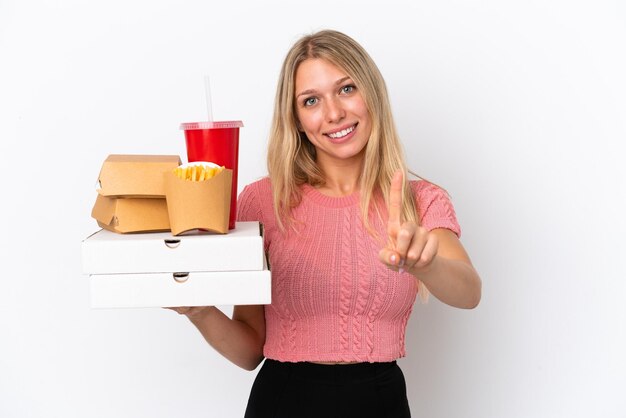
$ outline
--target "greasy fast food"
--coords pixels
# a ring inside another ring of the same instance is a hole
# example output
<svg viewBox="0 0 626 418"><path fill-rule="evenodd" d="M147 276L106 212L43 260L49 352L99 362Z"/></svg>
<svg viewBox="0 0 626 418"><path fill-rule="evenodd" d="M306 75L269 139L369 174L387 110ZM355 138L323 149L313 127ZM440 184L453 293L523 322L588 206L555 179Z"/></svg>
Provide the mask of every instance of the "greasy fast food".
<svg viewBox="0 0 626 418"><path fill-rule="evenodd" d="M182 165L174 169L174 173L179 179L194 181L204 181L212 178L223 171L225 167L210 163L191 163L189 164Z"/></svg>

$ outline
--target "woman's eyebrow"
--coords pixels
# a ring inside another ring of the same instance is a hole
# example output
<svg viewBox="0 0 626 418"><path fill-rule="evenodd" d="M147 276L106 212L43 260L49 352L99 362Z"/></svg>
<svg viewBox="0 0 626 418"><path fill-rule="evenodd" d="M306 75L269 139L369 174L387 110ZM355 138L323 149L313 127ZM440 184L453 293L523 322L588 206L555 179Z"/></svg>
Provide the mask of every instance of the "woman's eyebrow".
<svg viewBox="0 0 626 418"><path fill-rule="evenodd" d="M301 96L304 95L308 95L316 92L317 91L313 89L310 89L303 91L296 95L296 98Z"/></svg>
<svg viewBox="0 0 626 418"><path fill-rule="evenodd" d="M316 93L316 90L314 89L307 89L297 94L296 97L297 98L303 95L307 95L309 94ZM347 76L341 78L335 82L335 85L339 85L346 81L351 79L351 77Z"/></svg>

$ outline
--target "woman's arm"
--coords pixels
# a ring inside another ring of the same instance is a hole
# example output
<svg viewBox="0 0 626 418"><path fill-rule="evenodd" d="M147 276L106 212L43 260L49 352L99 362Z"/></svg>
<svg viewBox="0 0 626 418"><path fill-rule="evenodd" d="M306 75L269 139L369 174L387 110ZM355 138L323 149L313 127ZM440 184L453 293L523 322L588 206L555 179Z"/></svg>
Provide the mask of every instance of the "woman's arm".
<svg viewBox="0 0 626 418"><path fill-rule="evenodd" d="M402 202L402 172L397 172L393 179L390 187L389 204L389 216L387 230L389 238L388 245L379 252L379 259L390 268L397 271L407 271L422 282L434 296L443 302L452 306L462 308L475 308L481 300L481 281L466 252L455 233L448 229L436 228L430 231L412 221L401 222Z"/></svg>
<svg viewBox="0 0 626 418"><path fill-rule="evenodd" d="M263 305L247 305L243 306L235 306L233 311L232 320L215 306L201 307L187 307L169 308L181 314L186 315L212 347L226 358L235 364L247 370L254 370L263 359L263 348L265 340L265 322Z"/></svg>
<svg viewBox="0 0 626 418"><path fill-rule="evenodd" d="M419 261L407 271L423 282L430 292L439 300L449 305L460 308L474 308L479 304L481 297L481 280L477 272L472 265L470 259L458 238L452 231L445 229L435 229L429 232L429 240L435 238L438 242L438 250L431 262L427 266L422 266Z"/></svg>

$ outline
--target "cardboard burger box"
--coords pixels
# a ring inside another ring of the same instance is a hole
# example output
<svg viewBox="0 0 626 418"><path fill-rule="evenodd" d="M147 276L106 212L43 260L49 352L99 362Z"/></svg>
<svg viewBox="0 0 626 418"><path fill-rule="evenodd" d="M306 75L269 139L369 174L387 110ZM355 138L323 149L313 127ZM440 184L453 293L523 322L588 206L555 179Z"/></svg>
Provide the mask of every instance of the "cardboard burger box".
<svg viewBox="0 0 626 418"><path fill-rule="evenodd" d="M98 195L91 214L100 227L113 232L122 233L148 232L151 231L168 231L171 229L169 219L168 209L166 199L158 198L114 198Z"/></svg>
<svg viewBox="0 0 626 418"><path fill-rule="evenodd" d="M256 304L269 304L271 300L271 274L264 252L262 226L257 222L238 222L235 229L228 234L216 234L199 231L179 236L169 233L119 234L103 229L84 239L81 246L83 267L83 273L89 275L91 304L92 308L125 308Z"/></svg>
<svg viewBox="0 0 626 418"><path fill-rule="evenodd" d="M176 168L182 163L178 155L146 155L112 154L107 157L101 168L96 188L99 194L103 196L116 197L166 198L165 188L163 178L163 174Z"/></svg>
<svg viewBox="0 0 626 418"><path fill-rule="evenodd" d="M158 231L167 231L171 229L166 199L165 187L163 177L165 173L173 170L181 164L180 156L174 155L139 155L113 154L108 156L102 165L97 182L96 189L98 193L91 215L97 222L100 227L118 233L128 233Z"/></svg>

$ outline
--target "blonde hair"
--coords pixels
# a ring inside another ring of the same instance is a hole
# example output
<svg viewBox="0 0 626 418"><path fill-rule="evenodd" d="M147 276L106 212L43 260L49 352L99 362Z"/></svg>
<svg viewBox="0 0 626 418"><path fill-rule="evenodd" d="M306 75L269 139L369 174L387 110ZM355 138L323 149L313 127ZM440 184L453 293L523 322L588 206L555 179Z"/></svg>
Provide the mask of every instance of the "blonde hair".
<svg viewBox="0 0 626 418"><path fill-rule="evenodd" d="M419 222L415 200L406 177L407 169L403 151L393 118L385 81L377 66L363 47L350 37L338 31L322 30L299 39L289 51L283 63L278 82L269 139L267 160L269 177L271 181L275 215L279 228L284 232L286 224L291 225L294 220L291 215L291 209L299 204L302 196L300 186L305 183L315 186L323 185L326 181L316 162L315 148L298 129L295 98L295 78L299 65L307 59L323 59L343 70L352 79L366 104L372 124L371 133L365 149L363 169L359 181L361 218L366 228L372 233L368 219L371 209L380 218L380 210L374 203L373 196L379 192L387 204L392 177L397 170L404 172L402 220ZM425 287L420 283L420 295L425 295Z"/></svg>

